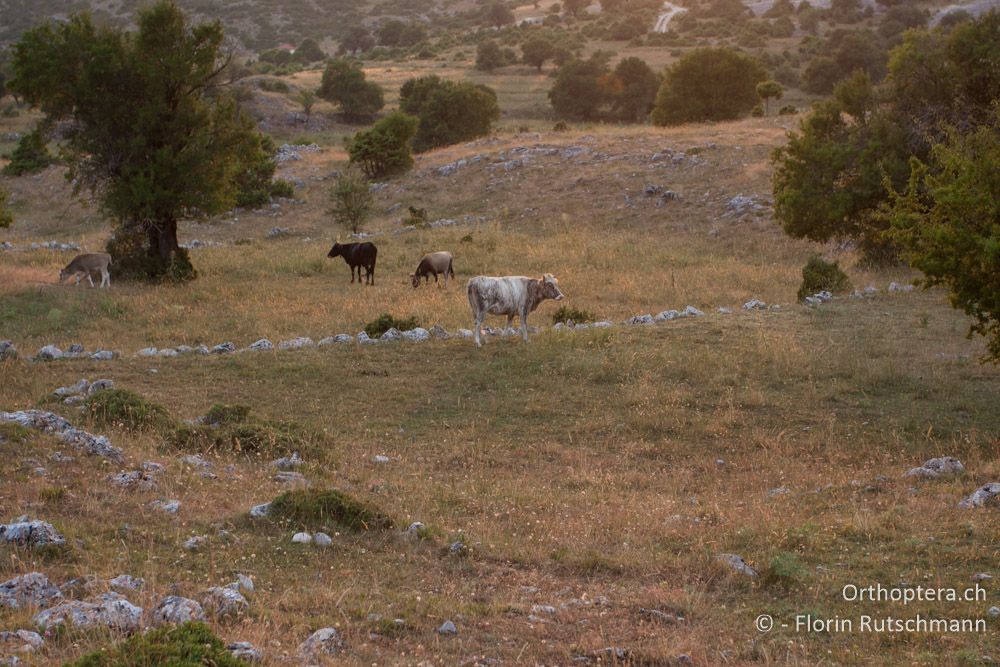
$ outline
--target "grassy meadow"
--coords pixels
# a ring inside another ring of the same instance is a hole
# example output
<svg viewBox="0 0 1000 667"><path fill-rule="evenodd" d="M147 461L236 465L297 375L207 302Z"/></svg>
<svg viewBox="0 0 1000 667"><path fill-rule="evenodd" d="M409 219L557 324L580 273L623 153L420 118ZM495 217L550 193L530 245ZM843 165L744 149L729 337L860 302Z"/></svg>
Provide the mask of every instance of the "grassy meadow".
<svg viewBox="0 0 1000 667"><path fill-rule="evenodd" d="M107 291L56 285L57 273L73 254L23 249L0 253L0 337L15 340L22 358L0 363L0 409L51 408L125 449L128 470L152 459L167 466L153 490L119 490L103 481L118 467L74 452L49 436L0 429L0 519L29 515L51 522L67 536L66 550L42 553L0 546L0 580L38 570L57 583L91 574L104 580L125 573L147 580L132 601L150 610L167 593L191 596L245 573L257 584L247 615L211 626L226 641L250 641L264 651L266 665L295 664L296 645L321 626L338 627L347 648L329 664L579 664L694 665L978 665L997 658L997 623L985 610L1000 603L996 580L984 580L985 602L851 603L840 594L845 584L968 587L980 571L999 576L1000 516L994 509L960 510L955 505L982 484L1000 479L1000 377L941 290L887 293L887 284L915 278L908 270L861 270L851 251L788 240L771 218L768 156L796 119L770 118L669 129L594 127L563 132L507 133L419 156L414 170L377 191L378 213L365 227L380 248L375 287L351 285L344 261L324 257L338 231L326 215L328 190L344 156L336 144L281 165L278 176L302 180L294 203L184 224L180 237L221 244L191 251L200 278L180 288L116 283ZM393 531L356 533L330 524L330 548L292 544L295 523L249 519L248 510L290 488L274 479L273 454L207 453L217 479L200 476L163 432L98 425L77 409L47 400L52 390L83 378L106 378L163 406L176 420L196 418L217 403L248 405L262 419L288 421L323 434L325 447L304 452L304 474L314 488L335 488L377 506L397 523ZM481 351L461 340L163 359L134 358L140 347L250 342L353 333L383 312L452 330L472 325L463 285L473 274L556 274L568 305L619 322L633 315L695 305L707 316L654 325L565 333L549 329L555 306L545 302L528 321L547 327L530 340L489 338ZM19 247L52 238L100 250L109 231L90 204L72 203L59 167L36 178L4 179L18 221L3 237ZM985 634L796 632L794 617L807 613L823 618L875 615L988 618ZM809 308L794 303L803 264L816 251L838 258L856 287L877 286L877 295ZM407 277L423 253L441 248L455 253L456 285L412 288ZM113 362L27 360L41 345L78 343L123 351ZM58 664L107 643L108 636L66 633L26 663ZM941 454L961 458L967 473L934 482L902 477L908 469ZM455 219L456 225L403 231L406 206L427 208L430 220ZM719 553L738 553L761 573L755 580L734 572L716 559ZM2 610L0 630L30 626L30 611ZM727 203L738 194L756 197L763 209L738 215ZM176 517L148 506L166 497L182 501ZM191 535L208 535L208 547L192 554L181 546ZM781 305L779 310L742 312L750 297ZM778 625L765 634L753 627L759 614L771 614ZM677 192L679 201L644 194L649 184ZM399 535L414 520L426 524L417 541ZM452 638L434 632L448 618L459 628ZM436 171L463 158L467 162L448 177ZM55 450L77 457L70 463L50 459ZM448 553L456 540L466 544L464 557ZM267 239L275 225L290 233ZM603 649L626 649L622 660ZM502 164L529 155L520 167Z"/></svg>

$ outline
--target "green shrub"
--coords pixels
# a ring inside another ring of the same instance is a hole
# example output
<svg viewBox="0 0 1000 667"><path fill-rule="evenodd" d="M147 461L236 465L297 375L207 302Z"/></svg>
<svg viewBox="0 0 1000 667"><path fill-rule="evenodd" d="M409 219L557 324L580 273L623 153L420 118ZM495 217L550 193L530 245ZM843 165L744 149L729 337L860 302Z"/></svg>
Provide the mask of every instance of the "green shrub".
<svg viewBox="0 0 1000 667"><path fill-rule="evenodd" d="M181 425L168 434L165 443L168 447L182 451L205 453L241 454L248 456L285 456L297 452L305 456L318 455L328 450L328 443L324 434L290 422L270 421L226 422L220 425Z"/></svg>
<svg viewBox="0 0 1000 667"><path fill-rule="evenodd" d="M241 405L213 404L204 417L203 422L212 425L220 425L246 422L249 416L250 410L249 406Z"/></svg>
<svg viewBox="0 0 1000 667"><path fill-rule="evenodd" d="M396 111L379 120L370 130L358 132L351 140L348 146L350 161L360 167L369 178L376 179L403 173L412 167L413 163L411 142L417 130L418 118Z"/></svg>
<svg viewBox="0 0 1000 667"><path fill-rule="evenodd" d="M801 301L807 297L824 290L834 293L846 291L850 286L849 278L840 268L837 262L826 262L818 255L812 255L802 270L803 280L796 297Z"/></svg>
<svg viewBox="0 0 1000 667"><path fill-rule="evenodd" d="M401 331L410 330L420 325L415 317L403 318L397 318L392 315L387 313L382 313L379 317L365 325L364 330L369 337L374 338L380 336L391 328L395 328Z"/></svg>
<svg viewBox="0 0 1000 667"><path fill-rule="evenodd" d="M91 395L84 403L90 417L98 426L123 428L130 431L160 430L169 427L173 424L173 420L165 408L142 397L134 392L124 389L111 389Z"/></svg>
<svg viewBox="0 0 1000 667"><path fill-rule="evenodd" d="M795 554L786 552L780 552L773 557L764 572L761 581L767 587L786 589L794 588L801 585L806 569Z"/></svg>
<svg viewBox="0 0 1000 667"><path fill-rule="evenodd" d="M426 209L408 206L409 217L402 220L402 225L422 227L428 224L428 215Z"/></svg>
<svg viewBox="0 0 1000 667"><path fill-rule="evenodd" d="M576 323L592 322L598 318L589 311L582 310L567 306L560 306L553 315L552 320L554 324L571 320Z"/></svg>
<svg viewBox="0 0 1000 667"><path fill-rule="evenodd" d="M372 505L358 501L339 491L332 489L305 489L285 492L271 503L268 515L272 518L287 520L305 529L318 529L331 522L348 529L359 531L384 530L392 528L394 524L393 520Z"/></svg>
<svg viewBox="0 0 1000 667"><path fill-rule="evenodd" d="M187 622L182 625L163 627L144 634L136 634L120 644L88 654L71 663L66 667L146 667L152 665L168 665L172 667L202 667L206 665L217 667L242 667L247 663L232 656L222 641L212 633L208 626L200 622Z"/></svg>
<svg viewBox="0 0 1000 667"><path fill-rule="evenodd" d="M778 114L781 115L792 115L798 112L797 108L793 105L784 105L779 109Z"/></svg>
<svg viewBox="0 0 1000 667"><path fill-rule="evenodd" d="M10 156L10 162L3 168L2 173L8 176L18 176L40 172L55 161L47 149L45 139L38 129L22 136L17 146Z"/></svg>
<svg viewBox="0 0 1000 667"><path fill-rule="evenodd" d="M259 80L258 85L260 89L268 92L289 93L290 89L287 83L279 79L272 79L268 78Z"/></svg>
<svg viewBox="0 0 1000 667"><path fill-rule="evenodd" d="M291 199L294 195L294 186L290 181L283 179L274 179L271 184L270 193L271 197L278 198L286 198Z"/></svg>

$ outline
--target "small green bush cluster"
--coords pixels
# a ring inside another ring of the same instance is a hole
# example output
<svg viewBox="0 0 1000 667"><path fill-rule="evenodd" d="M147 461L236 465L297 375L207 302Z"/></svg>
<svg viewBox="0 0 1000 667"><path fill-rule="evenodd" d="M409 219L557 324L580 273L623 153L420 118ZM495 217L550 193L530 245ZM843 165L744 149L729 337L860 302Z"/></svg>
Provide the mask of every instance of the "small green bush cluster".
<svg viewBox="0 0 1000 667"><path fill-rule="evenodd" d="M780 552L774 556L762 574L762 582L766 587L785 589L795 588L801 585L807 570L795 554L786 552Z"/></svg>
<svg viewBox="0 0 1000 667"><path fill-rule="evenodd" d="M174 421L166 409L161 405L154 403L131 391L124 389L111 389L91 395L84 404L89 416L98 426L122 428L134 432L163 430L172 426Z"/></svg>
<svg viewBox="0 0 1000 667"><path fill-rule="evenodd" d="M259 80L258 85L260 89L268 92L289 93L290 89L287 83L279 79L266 78Z"/></svg>
<svg viewBox="0 0 1000 667"><path fill-rule="evenodd" d="M387 313L382 313L379 317L365 325L364 330L369 337L374 338L380 336L391 328L395 328L401 331L409 330L419 326L418 320L414 317L404 318L397 318L392 315Z"/></svg>
<svg viewBox="0 0 1000 667"><path fill-rule="evenodd" d="M16 148L9 156L10 162L3 168L2 173L8 176L17 176L38 173L56 161L48 151L45 140L40 131L36 130L22 136Z"/></svg>
<svg viewBox="0 0 1000 667"><path fill-rule="evenodd" d="M167 260L150 254L145 234L140 231L118 228L106 245L105 251L114 258L110 270L113 278L117 280L149 282L154 283L183 283L197 278L197 272L191 263L187 249L180 248Z"/></svg>
<svg viewBox="0 0 1000 667"><path fill-rule="evenodd" d="M272 501L268 514L271 518L289 521L304 529L317 529L331 523L356 531L388 530L394 526L393 520L373 505L359 501L337 490L331 489L305 489L285 492Z"/></svg>
<svg viewBox="0 0 1000 667"><path fill-rule="evenodd" d="M802 301L808 296L824 290L834 293L846 291L850 286L850 281L846 274L841 270L837 262L827 262L818 255L812 255L802 269L803 281L797 293L798 300Z"/></svg>
<svg viewBox="0 0 1000 667"><path fill-rule="evenodd" d="M326 436L322 433L291 422L252 419L248 406L216 404L212 406L200 425L180 425L166 435L166 445L177 450L203 453L218 452L258 456L288 455L296 451L304 455L316 454L326 449Z"/></svg>
<svg viewBox="0 0 1000 667"><path fill-rule="evenodd" d="M567 306L561 306L553 315L552 320L554 324L571 320L575 323L593 322L598 318L591 312Z"/></svg>
<svg viewBox="0 0 1000 667"><path fill-rule="evenodd" d="M163 627L144 634L136 634L120 644L88 654L71 663L66 667L146 667L152 665L169 665L173 667L202 667L206 665L217 667L243 667L247 663L236 658L227 650L225 644L202 622L188 622L181 625Z"/></svg>

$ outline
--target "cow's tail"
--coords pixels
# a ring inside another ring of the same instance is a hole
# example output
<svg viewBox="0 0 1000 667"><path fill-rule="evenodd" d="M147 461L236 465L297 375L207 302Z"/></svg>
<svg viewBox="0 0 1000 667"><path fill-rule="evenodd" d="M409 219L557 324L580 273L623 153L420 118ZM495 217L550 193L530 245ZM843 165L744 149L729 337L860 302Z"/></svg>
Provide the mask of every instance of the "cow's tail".
<svg viewBox="0 0 1000 667"><path fill-rule="evenodd" d="M453 280L455 278L455 274L453 268L453 258L449 260L449 264L447 268L447 270Z"/></svg>
<svg viewBox="0 0 1000 667"><path fill-rule="evenodd" d="M473 279L469 281L467 288L467 295L471 310L474 316L478 316L479 310L479 305L477 295L477 290Z"/></svg>

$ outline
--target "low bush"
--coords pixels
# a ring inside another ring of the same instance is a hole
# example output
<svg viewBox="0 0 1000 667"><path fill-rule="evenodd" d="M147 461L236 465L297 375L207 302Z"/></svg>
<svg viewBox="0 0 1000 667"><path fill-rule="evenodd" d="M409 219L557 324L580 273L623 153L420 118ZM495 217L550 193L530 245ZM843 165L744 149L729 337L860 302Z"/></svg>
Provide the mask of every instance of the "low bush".
<svg viewBox="0 0 1000 667"><path fill-rule="evenodd" d="M331 523L351 530L360 531L389 530L394 526L393 520L373 505L359 501L337 490L331 489L306 489L286 492L278 497L271 503L268 516L274 519L286 520L304 529L317 529Z"/></svg>
<svg viewBox="0 0 1000 667"><path fill-rule="evenodd" d="M762 574L762 582L766 587L788 590L802 585L806 569L795 554L784 552L780 552L772 558L768 566Z"/></svg>
<svg viewBox="0 0 1000 667"><path fill-rule="evenodd" d="M134 392L124 389L111 389L94 394L86 399L84 405L94 423L102 427L110 427L123 428L130 431L156 431L170 428L173 424L173 419L165 408L142 397Z"/></svg>
<svg viewBox="0 0 1000 667"><path fill-rule="evenodd" d="M18 176L38 173L56 161L48 151L45 140L40 131L36 130L22 136L13 152L9 155L10 161L2 170L3 174L9 176Z"/></svg>
<svg viewBox="0 0 1000 667"><path fill-rule="evenodd" d="M217 667L243 667L247 663L236 658L227 650L226 645L202 622L188 622L181 625L164 627L142 634L135 634L127 640L112 647L90 653L71 663L66 667L146 667L152 665L169 665L173 667L201 667L208 664Z"/></svg>
<svg viewBox="0 0 1000 667"><path fill-rule="evenodd" d="M216 425L220 425L245 422L249 417L250 407L243 405L213 404L203 419L204 424Z"/></svg>
<svg viewBox="0 0 1000 667"><path fill-rule="evenodd" d="M415 317L403 318L397 318L392 315L387 313L382 313L379 317L365 325L364 330L369 337L374 338L380 336L391 328L395 328L401 331L410 330L420 325Z"/></svg>
<svg viewBox="0 0 1000 667"><path fill-rule="evenodd" d="M571 320L575 323L593 322L598 318L594 314L586 310L582 310L567 306L561 306L554 312L552 320L554 324Z"/></svg>
<svg viewBox="0 0 1000 667"><path fill-rule="evenodd" d="M841 270L837 262L827 262L818 255L812 255L802 269L803 281L797 293L798 300L802 302L806 297L825 290L833 293L846 291L850 286L850 281L846 274Z"/></svg>

